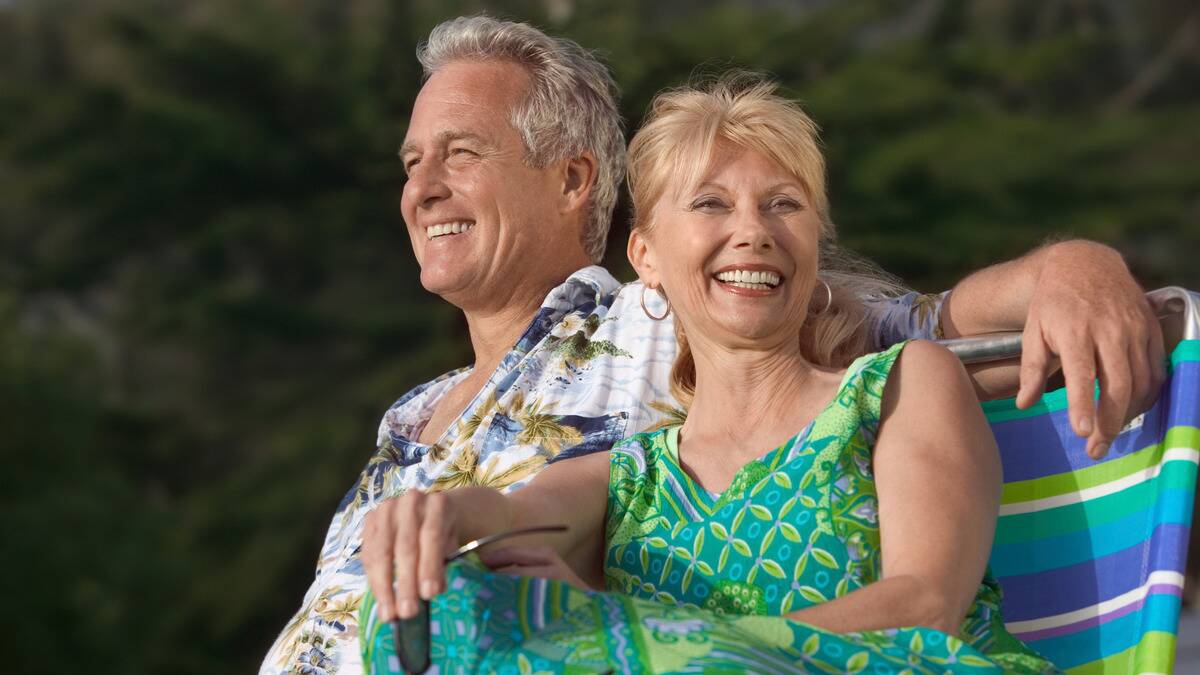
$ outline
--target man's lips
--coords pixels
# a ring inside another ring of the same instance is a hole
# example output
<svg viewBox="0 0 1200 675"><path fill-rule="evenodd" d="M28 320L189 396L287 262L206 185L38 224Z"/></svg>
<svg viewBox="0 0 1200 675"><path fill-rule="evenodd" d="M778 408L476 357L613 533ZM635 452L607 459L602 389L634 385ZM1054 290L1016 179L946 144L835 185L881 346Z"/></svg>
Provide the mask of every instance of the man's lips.
<svg viewBox="0 0 1200 675"><path fill-rule="evenodd" d="M467 232L474 227L474 221L467 219L458 219L454 220L449 220L424 227L428 241L436 238L459 234Z"/></svg>

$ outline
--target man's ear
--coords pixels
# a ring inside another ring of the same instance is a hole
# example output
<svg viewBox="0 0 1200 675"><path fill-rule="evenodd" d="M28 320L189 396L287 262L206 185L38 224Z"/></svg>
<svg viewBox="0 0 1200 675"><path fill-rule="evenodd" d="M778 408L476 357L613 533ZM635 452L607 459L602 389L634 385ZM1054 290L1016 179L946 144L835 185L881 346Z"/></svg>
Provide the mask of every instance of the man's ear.
<svg viewBox="0 0 1200 675"><path fill-rule="evenodd" d="M659 274L653 252L646 234L640 230L635 228L631 231L627 246L627 258L637 273L639 278L647 287L656 288L661 285Z"/></svg>
<svg viewBox="0 0 1200 675"><path fill-rule="evenodd" d="M561 210L565 213L573 211L581 211L586 208L596 184L597 176L597 163L593 154L589 150L585 150L581 155L567 159L563 165Z"/></svg>

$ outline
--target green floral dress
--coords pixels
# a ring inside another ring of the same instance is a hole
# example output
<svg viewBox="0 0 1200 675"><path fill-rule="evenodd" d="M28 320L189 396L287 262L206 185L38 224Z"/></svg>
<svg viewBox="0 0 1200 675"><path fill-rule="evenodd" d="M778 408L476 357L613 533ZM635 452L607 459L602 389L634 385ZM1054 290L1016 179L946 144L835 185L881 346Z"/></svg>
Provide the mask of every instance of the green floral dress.
<svg viewBox="0 0 1200 675"><path fill-rule="evenodd" d="M493 574L473 560L450 567L449 590L432 604L433 662L444 672L902 672L1056 672L1055 668L1006 632L1000 616L1000 587L988 576L981 582L974 602L956 637L927 628L905 628L845 634L831 633L781 616L849 593L880 578L881 563L876 496L870 461L883 387L903 344L852 363L834 400L802 433L741 468L724 494L709 494L680 468L677 450L678 427L637 435L612 449L606 537L606 592L583 592L560 582ZM362 608L364 663L372 673L398 672L389 629L373 619L373 599L368 596Z"/></svg>

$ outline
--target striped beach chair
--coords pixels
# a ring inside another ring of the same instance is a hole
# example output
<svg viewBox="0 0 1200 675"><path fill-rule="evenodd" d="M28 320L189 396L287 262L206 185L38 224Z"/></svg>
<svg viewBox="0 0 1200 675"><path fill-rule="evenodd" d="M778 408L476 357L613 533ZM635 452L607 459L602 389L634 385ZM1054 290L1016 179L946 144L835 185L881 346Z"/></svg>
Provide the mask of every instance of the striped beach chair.
<svg viewBox="0 0 1200 675"><path fill-rule="evenodd" d="M1073 434L1068 421L1065 389L1048 393L1031 410L1017 410L1011 398L983 404L1001 451L1004 476L1002 503L990 565L1005 591L1004 614L1010 631L1070 673L1169 673L1173 665L1200 443L1200 294L1169 287L1150 294L1163 308L1170 358L1170 377L1157 404L1122 430L1104 460L1094 462L1084 453L1084 441ZM995 339L955 341L950 345L964 361L986 360L1019 351L1019 336Z"/></svg>

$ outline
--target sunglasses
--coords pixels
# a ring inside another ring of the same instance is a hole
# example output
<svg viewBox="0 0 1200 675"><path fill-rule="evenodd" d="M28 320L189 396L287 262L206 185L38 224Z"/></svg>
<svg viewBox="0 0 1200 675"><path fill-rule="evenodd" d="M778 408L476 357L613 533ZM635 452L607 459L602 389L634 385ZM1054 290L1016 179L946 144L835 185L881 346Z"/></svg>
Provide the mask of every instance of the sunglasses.
<svg viewBox="0 0 1200 675"><path fill-rule="evenodd" d="M430 604L428 600L422 599L419 604L418 612L415 616L405 619L394 620L390 622L394 638L395 647L401 666L406 673L424 673L430 666ZM566 525L547 525L514 529L480 538L467 543L459 548L444 561L448 564L486 545L515 536L535 533L556 532L564 532L568 529Z"/></svg>

